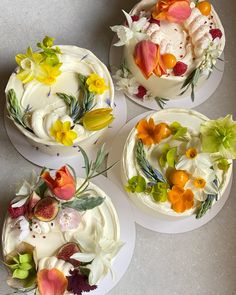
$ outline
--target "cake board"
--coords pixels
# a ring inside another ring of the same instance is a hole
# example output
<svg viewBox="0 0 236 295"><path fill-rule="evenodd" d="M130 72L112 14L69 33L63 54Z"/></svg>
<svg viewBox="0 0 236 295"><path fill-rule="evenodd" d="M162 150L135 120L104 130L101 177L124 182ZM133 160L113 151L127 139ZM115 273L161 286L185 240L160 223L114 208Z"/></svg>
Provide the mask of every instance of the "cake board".
<svg viewBox="0 0 236 295"><path fill-rule="evenodd" d="M6 130L9 138L11 142L15 148L25 159L38 166L42 167L46 167L50 169L57 169L65 164L69 164L75 168L76 173L78 173L84 165L82 154L78 150L78 156L52 156L45 153L39 150L34 148L27 140L25 136L19 131L11 120L7 116L7 112L5 108L4 117L4 121ZM86 150L89 158L95 159L97 152L101 146L105 143L106 152L109 152L110 147L113 140L120 128L126 123L127 117L127 107L125 97L122 92L115 91L115 100L114 115L115 119L112 123L108 128L107 132L102 136L99 139L90 149Z"/></svg>
<svg viewBox="0 0 236 295"><path fill-rule="evenodd" d="M117 165L110 170L109 170L107 174L109 179L116 184L117 184L121 191L123 189L123 194L130 202L132 206L136 223L148 229L156 232L163 233L173 234L182 233L194 230L201 227L211 220L220 212L229 196L232 183L232 175L229 184L224 194L214 205L202 218L198 219L195 218L195 215L179 218L174 217L161 214L162 213L155 212L155 216L147 213L140 209L131 201L124 188L121 177L121 162L123 150L126 140L130 132L137 123L141 119L151 114L153 112L147 112L136 117L131 120L120 130L112 144L108 158L107 164L108 166L117 161L119 161Z"/></svg>
<svg viewBox="0 0 236 295"><path fill-rule="evenodd" d="M195 98L193 102L191 99L191 95L186 96L182 98L173 99L173 100L166 101L164 108L174 108L181 107L187 109L191 109L197 107L203 103L215 92L219 85L223 77L224 71L224 55L222 52L221 58L217 60L214 70L206 82L205 82L195 90ZM109 62L111 71L113 75L119 69L122 62L123 47L117 47L113 45L119 40L115 35L110 46L109 58ZM155 100L152 99L148 100L143 100L129 94L125 93L127 97L137 104L141 105L143 107L154 110L159 110L161 109Z"/></svg>

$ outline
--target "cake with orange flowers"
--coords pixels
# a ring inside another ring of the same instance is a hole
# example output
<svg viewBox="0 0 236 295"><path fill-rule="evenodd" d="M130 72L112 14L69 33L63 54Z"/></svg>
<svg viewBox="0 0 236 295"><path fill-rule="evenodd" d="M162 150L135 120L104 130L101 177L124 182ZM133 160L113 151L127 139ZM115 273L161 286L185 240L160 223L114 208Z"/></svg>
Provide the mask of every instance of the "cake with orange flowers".
<svg viewBox="0 0 236 295"><path fill-rule="evenodd" d="M113 83L107 68L94 54L86 49L67 45L55 46L53 38L45 37L43 42L37 44L39 50L34 52L29 46L25 54L19 54L15 57L18 66L10 78L6 88L6 98L8 115L18 129L27 139L31 143L33 147L51 155L68 155L70 156L78 154L78 146L85 148L91 147L104 132L106 132L108 125L113 121L114 91Z"/></svg>
<svg viewBox="0 0 236 295"><path fill-rule="evenodd" d="M113 26L111 29L116 32L119 40L114 46L124 46L123 57L123 61L120 69L116 73L115 77L118 90L122 90L129 95L138 99L155 99L160 106L163 107L167 99L177 99L191 94L192 100L194 100L194 92L209 76L213 70L217 60L223 51L225 44L225 36L223 27L219 18L211 3L206 1L174 0L143 0L137 4L129 14L124 11L126 19L125 25L117 26Z"/></svg>
<svg viewBox="0 0 236 295"><path fill-rule="evenodd" d="M84 179L77 178L71 167L65 166L61 168L53 175L48 171L44 169L39 176L34 175L31 182L24 181L23 185L10 203L2 232L3 250L4 261L9 273L7 284L19 293L25 293L31 291L41 295L52 294L62 295L67 294L80 294L99 288L99 284L112 268L112 264L122 245L120 238L120 229L118 216L111 200L102 189L89 181L90 177L98 173L94 170L101 165L97 160L106 157L103 151L91 165L89 173Z"/></svg>
<svg viewBox="0 0 236 295"><path fill-rule="evenodd" d="M122 159L122 179L126 190L130 198L138 208L149 214L156 216L160 213L166 215L177 217L194 215L198 218L202 217L223 196L226 189L229 185L232 173L232 160L236 158L236 123L230 115L216 120L210 120L206 117L198 112L181 109L169 109L156 112L141 120L137 124L130 133L125 144Z"/></svg>

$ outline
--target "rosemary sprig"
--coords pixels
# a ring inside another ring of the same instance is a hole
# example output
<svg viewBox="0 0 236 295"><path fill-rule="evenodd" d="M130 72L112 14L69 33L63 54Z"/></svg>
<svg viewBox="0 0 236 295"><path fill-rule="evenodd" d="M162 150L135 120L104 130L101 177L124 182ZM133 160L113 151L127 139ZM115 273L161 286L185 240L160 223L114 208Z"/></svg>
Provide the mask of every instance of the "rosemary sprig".
<svg viewBox="0 0 236 295"><path fill-rule="evenodd" d="M146 177L151 181L158 182L162 182L167 183L167 181L159 171L153 168L147 159L145 154L143 142L140 140L139 140L136 145L136 151L135 153L137 162L140 168Z"/></svg>
<svg viewBox="0 0 236 295"><path fill-rule="evenodd" d="M204 215L205 215L208 210L211 209L213 202L216 198L217 195L208 195L207 199L203 202L202 201L201 205L196 214L196 218L198 219L202 217Z"/></svg>
<svg viewBox="0 0 236 295"><path fill-rule="evenodd" d="M29 131L33 133L32 129L30 129L27 125L25 121L26 116L28 113L30 109L28 105L24 112L23 113L20 107L17 99L16 94L14 89L10 89L7 94L7 108L11 118L16 122Z"/></svg>
<svg viewBox="0 0 236 295"><path fill-rule="evenodd" d="M169 99L158 97L154 97L155 100L158 105L161 109L164 109L165 105L166 107L166 102L170 100Z"/></svg>
<svg viewBox="0 0 236 295"><path fill-rule="evenodd" d="M62 99L69 108L69 114L71 117L74 123L77 123L84 115L86 113L92 109L94 105L94 100L95 96L93 92L90 92L88 88L86 83L87 77L81 74L80 73L78 77L79 79L80 85L80 89L82 93L82 96L81 103L79 102L79 98L76 98L72 95L68 95L64 93L56 93L58 97Z"/></svg>
<svg viewBox="0 0 236 295"><path fill-rule="evenodd" d="M199 79L202 72L202 70L198 67L190 73L184 82L181 88L183 90L180 94L180 96L184 94L189 88L190 86L191 88L191 100L194 101L195 99L195 88L197 84Z"/></svg>

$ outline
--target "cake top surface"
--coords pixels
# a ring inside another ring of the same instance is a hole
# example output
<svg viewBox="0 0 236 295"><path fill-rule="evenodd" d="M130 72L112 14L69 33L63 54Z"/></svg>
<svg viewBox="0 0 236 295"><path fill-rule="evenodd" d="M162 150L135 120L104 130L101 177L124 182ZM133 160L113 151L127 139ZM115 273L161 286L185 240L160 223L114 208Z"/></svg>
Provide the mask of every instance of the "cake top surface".
<svg viewBox="0 0 236 295"><path fill-rule="evenodd" d="M58 287L58 294L76 294L95 289L104 276L112 269L112 262L121 248L119 220L115 209L109 197L98 187L89 181L98 174L96 171L104 160L105 156L104 147L99 151L95 161L89 161L85 152L81 150L85 158L86 178L77 178L72 168L68 166L64 166L57 170L54 175L44 168L39 176L33 174L31 182L25 181L8 207L8 213L3 230L3 248L4 260L9 270L8 284L19 291L35 290L42 295L48 294L48 287L51 291Z"/></svg>
<svg viewBox="0 0 236 295"><path fill-rule="evenodd" d="M86 49L68 45L55 46L53 42L54 38L45 37L42 43L37 44L39 50L35 52L29 46L25 54L17 54L16 61L18 65L16 71L12 74L6 87L7 105L9 116L24 134L38 142L50 145L56 145L56 144L68 146L76 145L100 130L104 129L112 122L113 118L112 112L114 96L113 84L109 73L106 67L93 53Z"/></svg>
<svg viewBox="0 0 236 295"><path fill-rule="evenodd" d="M232 171L232 159L235 159L235 137L236 125L230 115L216 120L210 120L206 117L194 111L189 111L181 109L170 109L154 113L140 121L132 131L128 137L124 148L123 159L123 178L125 182L127 190L131 198L137 205L147 209L148 207L153 212L158 211L164 214L176 216L188 216L196 213L197 218L202 217L216 200L220 198L229 182Z"/></svg>

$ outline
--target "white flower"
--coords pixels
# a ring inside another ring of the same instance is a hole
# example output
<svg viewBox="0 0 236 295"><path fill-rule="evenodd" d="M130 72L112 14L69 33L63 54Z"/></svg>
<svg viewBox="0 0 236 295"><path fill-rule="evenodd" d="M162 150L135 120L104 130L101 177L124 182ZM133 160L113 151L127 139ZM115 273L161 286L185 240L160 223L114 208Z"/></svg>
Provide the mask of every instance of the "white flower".
<svg viewBox="0 0 236 295"><path fill-rule="evenodd" d="M131 95L134 95L138 93L138 89L139 85L135 79L134 77L130 77L129 74L129 72L125 69L123 70L118 70L115 75L114 78L117 82L116 83L116 89L119 90L123 91Z"/></svg>
<svg viewBox="0 0 236 295"><path fill-rule="evenodd" d="M195 138L194 138L187 144L186 148L185 153L183 156L182 155L176 165L176 169L181 170L185 170L191 174L196 173L200 174L211 167L212 166L212 162L209 154L207 153L201 153L200 150L200 143L199 139Z"/></svg>
<svg viewBox="0 0 236 295"><path fill-rule="evenodd" d="M185 188L187 189L191 189L194 194L194 198L199 201L201 201L201 202L206 200L208 195L217 195L218 191L217 187L213 181L217 178L216 177L214 170L209 169L209 170L204 173L205 174L198 175L194 174L194 176L186 183Z"/></svg>
<svg viewBox="0 0 236 295"><path fill-rule="evenodd" d="M16 219L15 218L13 225L12 223L12 227L16 227L17 225L17 230L19 230L20 231L20 235L18 235L18 241L21 242L29 235L30 231L30 227L29 223L25 217L23 216L21 216Z"/></svg>
<svg viewBox="0 0 236 295"><path fill-rule="evenodd" d="M107 274L110 269L111 272L111 260L116 256L122 245L122 243L106 238L102 236L103 232L102 227L98 224L96 224L95 234L94 232L94 238L80 234L75 234L75 238L80 246L80 248L83 252L76 253L70 257L84 263L92 262L86 266L90 271L88 280L90 285L95 285L103 276Z"/></svg>
<svg viewBox="0 0 236 295"><path fill-rule="evenodd" d="M147 22L147 20L145 17L141 17L138 21L135 21L133 22L131 15L127 13L123 10L124 15L125 14L127 20L128 26L129 27L122 25L118 25L111 27L111 30L117 33L117 35L120 40L115 44L113 45L118 46L122 46L126 44L130 40L134 37L136 37L139 39L141 39L145 37L145 34L141 32L143 28Z"/></svg>
<svg viewBox="0 0 236 295"><path fill-rule="evenodd" d="M70 230L76 229L81 221L82 217L79 212L72 208L66 208L61 210L60 211L57 218L57 219L60 225L61 230L64 232Z"/></svg>

